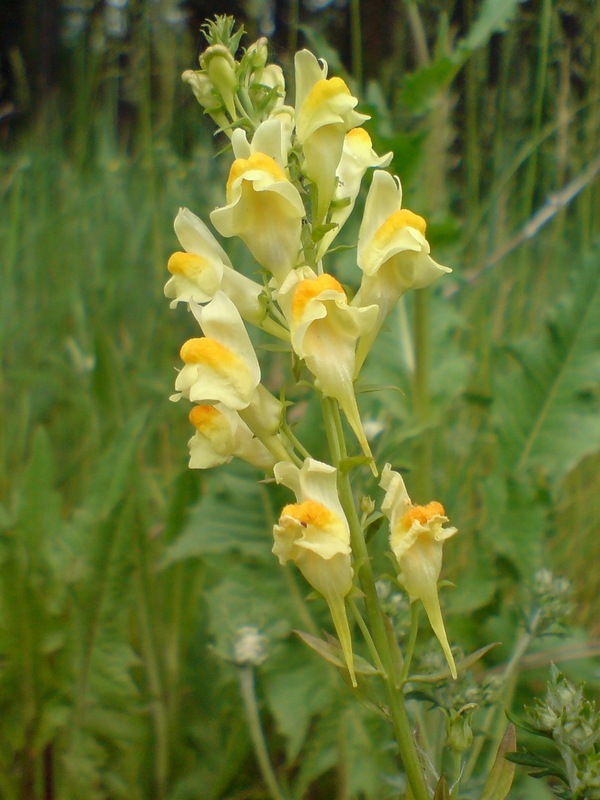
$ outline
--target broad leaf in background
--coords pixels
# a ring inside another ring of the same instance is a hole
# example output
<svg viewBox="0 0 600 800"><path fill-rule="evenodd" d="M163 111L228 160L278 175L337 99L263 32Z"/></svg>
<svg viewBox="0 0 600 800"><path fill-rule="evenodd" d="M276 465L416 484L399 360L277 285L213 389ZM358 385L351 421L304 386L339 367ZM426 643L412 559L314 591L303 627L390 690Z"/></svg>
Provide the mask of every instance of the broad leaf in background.
<svg viewBox="0 0 600 800"><path fill-rule="evenodd" d="M478 15L465 37L461 39L451 53L437 56L431 63L424 66L405 78L401 93L401 102L414 112L421 112L428 109L437 93L449 84L467 61L473 52L487 43L493 34L506 31L509 23L516 13L519 5L524 0L483 0Z"/></svg>
<svg viewBox="0 0 600 800"><path fill-rule="evenodd" d="M389 420L391 429L385 438L385 457L393 462L397 459L401 443L423 431L424 423L416 419L413 398L414 364L415 360L413 334L410 318L401 300L397 310L390 315L365 363L364 378L370 391L361 396L365 409L370 403L379 408L379 414L384 421ZM430 299L430 366L429 383L431 391L429 420L424 424L428 427L438 425L451 405L466 388L471 368L471 360L456 341L455 333L465 325L460 314L436 293L432 291Z"/></svg>
<svg viewBox="0 0 600 800"><path fill-rule="evenodd" d="M273 520L267 510L269 506L265 488L257 484L258 472L238 461L224 467L215 469L206 475L206 492L191 514L181 536L166 550L163 565L167 566L183 559L236 551L248 556L271 560Z"/></svg>
<svg viewBox="0 0 600 800"><path fill-rule="evenodd" d="M131 644L130 622L133 598L133 573L139 533L134 499L130 494L134 472L134 460L146 418L146 414L137 414L107 449L96 468L88 496L75 516L67 538L71 551L72 566L67 574L72 594L70 653L74 672L70 689L72 709L64 759L72 798L84 798L90 784L101 786L114 797L122 796L118 786L110 783L129 769L135 770L138 763L143 726L142 717L130 713L140 703L140 695L130 672L138 660ZM114 743L111 751L104 745L108 740Z"/></svg>
<svg viewBox="0 0 600 800"><path fill-rule="evenodd" d="M500 439L505 468L517 477L532 471L541 475L555 491L559 483L586 456L600 450L600 275L596 256L575 275L576 283L571 291L549 310L542 329L539 333L511 344L506 348L507 356L496 365L495 395L493 411Z"/></svg>
<svg viewBox="0 0 600 800"><path fill-rule="evenodd" d="M332 785L328 796L336 796L340 786L346 787L347 797L365 797L374 800L401 796L400 785L394 785L395 781L401 780L394 750L389 739L389 730L386 722L359 704L353 703L337 706L335 713L330 712L318 721L313 728L308 746L302 755L302 762L293 794L294 800L305 797L308 787L318 779L319 788L327 785L326 773L333 770ZM367 752L370 758L364 758Z"/></svg>

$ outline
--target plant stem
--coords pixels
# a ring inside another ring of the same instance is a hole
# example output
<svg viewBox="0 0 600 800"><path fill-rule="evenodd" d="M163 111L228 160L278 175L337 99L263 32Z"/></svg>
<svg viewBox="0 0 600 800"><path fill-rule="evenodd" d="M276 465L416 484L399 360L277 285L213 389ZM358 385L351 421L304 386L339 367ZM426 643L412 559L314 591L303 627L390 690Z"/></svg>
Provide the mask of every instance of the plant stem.
<svg viewBox="0 0 600 800"><path fill-rule="evenodd" d="M375 662L376 668L383 674L385 670L376 647L374 643L369 630L354 600L349 598L347 601L350 608L369 648L372 657Z"/></svg>
<svg viewBox="0 0 600 800"><path fill-rule="evenodd" d="M360 87L362 87L363 77L362 55L361 32L360 7L360 0L350 0L350 14L351 36L352 58L352 67L355 79Z"/></svg>
<svg viewBox="0 0 600 800"><path fill-rule="evenodd" d="M430 361L430 344L429 293L424 289L414 292L414 322L415 366L413 380L413 402L415 417L421 429L418 445L416 446L415 493L421 502L428 502L431 496L432 449L431 432L428 428L430 417L430 392L429 383Z"/></svg>
<svg viewBox="0 0 600 800"><path fill-rule="evenodd" d="M352 549L360 585L364 595L371 635L384 669L383 679L388 702L390 718L406 774L414 800L429 800L429 794L413 736L402 692L397 689L393 654L391 649L383 613L378 599L370 558L354 500L348 473L338 467L346 457L346 447L343 435L339 406L336 401L323 397L322 404L326 432L333 461L338 470L338 488L340 500L350 527Z"/></svg>
<svg viewBox="0 0 600 800"><path fill-rule="evenodd" d="M278 783L270 761L260 719L254 684L254 671L251 665L243 665L238 668L238 675L241 695L248 724L251 739L259 767L269 793L273 800L287 800Z"/></svg>
<svg viewBox="0 0 600 800"><path fill-rule="evenodd" d="M530 620L528 628L518 641L511 657L504 669L502 676L504 683L504 695L501 703L494 704L488 711L481 729L481 735L472 748L462 778L465 782L469 780L473 771L476 766L482 749L497 715L498 710L503 710L510 705L515 689L516 671L530 644L534 640L541 617L539 612L535 612ZM490 753L491 763L495 759L497 747L492 746ZM503 730L492 737L498 744L503 734ZM487 770L482 774L489 774L492 764L490 763Z"/></svg>
<svg viewBox="0 0 600 800"><path fill-rule="evenodd" d="M401 675L401 685L403 685L407 680L418 633L419 615L419 604L413 602L410 607L411 613L411 625L408 643L406 649L405 658Z"/></svg>

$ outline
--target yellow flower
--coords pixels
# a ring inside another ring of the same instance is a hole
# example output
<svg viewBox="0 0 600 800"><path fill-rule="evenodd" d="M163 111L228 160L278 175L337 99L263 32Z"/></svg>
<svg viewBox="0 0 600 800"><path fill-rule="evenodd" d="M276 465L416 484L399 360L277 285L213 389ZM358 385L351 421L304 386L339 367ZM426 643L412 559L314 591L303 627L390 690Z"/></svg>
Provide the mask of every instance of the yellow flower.
<svg viewBox="0 0 600 800"><path fill-rule="evenodd" d="M237 157L231 168L226 189L227 205L213 211L210 216L214 226L225 237L237 236L242 239L258 262L273 274L279 285L296 263L300 246L302 220L305 212L299 192L287 177L283 168L272 155L260 152L251 152L249 157ZM279 154L282 148L280 123L275 120L270 120L273 126L279 126Z"/></svg>
<svg viewBox="0 0 600 800"><path fill-rule="evenodd" d="M300 469L291 463L276 463L274 470L276 480L294 491L298 502L285 506L273 530L274 538L273 552L283 566L290 560L295 563L311 586L322 595L328 604L353 685L356 686L351 637L345 609L344 599L352 588L353 572L351 562L350 530L337 493L337 475L334 467L308 458Z"/></svg>
<svg viewBox="0 0 600 800"><path fill-rule="evenodd" d="M290 323L291 343L296 354L303 360L316 379L315 384L324 395L338 401L366 456L373 458L362 424L354 390L355 355L357 340L370 330L377 318L377 307L357 308L349 306L346 295L340 283L332 275L324 274L317 277L310 269L306 268L290 274L277 297Z"/></svg>
<svg viewBox="0 0 600 800"><path fill-rule="evenodd" d="M245 424L261 442L282 461L290 457L285 448L275 435L281 425L282 405L260 382L261 375L259 362L238 310L224 292L218 291L211 302L202 307L190 302L190 307L205 335L185 341L180 354L184 364L177 377L175 384L176 393L170 399L177 402L183 397L201 405L222 405L237 412Z"/></svg>
<svg viewBox="0 0 600 800"><path fill-rule="evenodd" d="M178 374L175 384L176 393L172 399L177 400L182 396L194 402L205 404L220 403L235 410L245 409L252 401L260 381L260 368L255 352L240 315L232 301L223 292L218 291L211 302L202 308L192 306L205 335L185 341L180 353L184 366Z"/></svg>
<svg viewBox="0 0 600 800"><path fill-rule="evenodd" d="M219 289L223 290L234 303L244 319L258 325L264 316L264 308L259 299L263 291L262 286L234 270L227 255L202 220L185 208L181 208L175 220L174 229L185 252L176 252L170 258L167 267L172 276L165 286L164 291L166 297L172 298L171 307L175 307L178 302L208 303Z"/></svg>
<svg viewBox="0 0 600 800"><path fill-rule="evenodd" d="M353 111L358 102L342 79L335 77L327 80L327 65L321 66L313 54L304 49L295 55L296 97L296 133L303 150L304 158L303 168L306 175L317 187L318 195L317 221L323 221L336 189L336 172L342 153L345 134L370 118Z"/></svg>
<svg viewBox="0 0 600 800"><path fill-rule="evenodd" d="M357 127L349 131L344 138L342 155L336 171L336 187L333 204L329 218L329 222L338 226L326 233L319 242L317 260L321 259L341 229L353 210L365 172L370 168L388 166L393 156L392 152L380 157L374 152L369 134L363 128Z"/></svg>
<svg viewBox="0 0 600 800"><path fill-rule="evenodd" d="M381 511L390 519L390 545L401 569L399 579L406 589L412 602L418 600L422 602L434 633L438 639L446 657L453 678L457 677L455 662L448 642L440 606L437 585L441 570L443 542L458 531L453 527L443 528L444 523L448 522L443 506L438 501L433 501L424 506L412 504L401 475L391 469L388 463L383 470L380 485L386 492Z"/></svg>
<svg viewBox="0 0 600 800"><path fill-rule="evenodd" d="M196 430L194 435L188 442L190 453L189 467L195 469L207 469L227 463L236 456L265 471L272 469L276 459L241 419L238 413L222 405L195 405L190 412L189 418Z"/></svg>
<svg viewBox="0 0 600 800"><path fill-rule="evenodd" d="M358 240L357 263L363 273L362 283L352 303L360 306L375 303L379 306L378 321L371 335L362 340L359 347L358 369L364 360L385 318L403 294L410 289L419 289L428 286L442 275L451 272L449 268L436 263L430 256L430 246L425 237L426 223L422 217L407 209L402 209L402 189L398 179L383 171L376 171L367 198Z"/></svg>

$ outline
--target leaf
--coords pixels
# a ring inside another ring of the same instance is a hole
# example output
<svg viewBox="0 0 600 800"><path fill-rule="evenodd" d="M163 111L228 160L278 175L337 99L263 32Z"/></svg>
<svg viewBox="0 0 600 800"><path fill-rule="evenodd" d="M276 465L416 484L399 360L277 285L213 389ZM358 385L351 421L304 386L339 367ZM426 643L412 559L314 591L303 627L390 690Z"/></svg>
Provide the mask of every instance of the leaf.
<svg viewBox="0 0 600 800"><path fill-rule="evenodd" d="M231 658L239 630L246 627L253 627L270 640L281 638L289 634L293 627L299 623L298 611L294 605L294 599L286 582L285 568L279 565L275 557L271 555L270 563L236 564L227 563L225 576L206 596L210 622L210 628L218 651L227 658Z"/></svg>
<svg viewBox="0 0 600 800"><path fill-rule="evenodd" d="M337 680L322 663L315 659L297 639L290 637L264 665L264 691L271 711L277 723L278 730L286 739L286 754L289 765L294 762L305 742L311 721L314 717L327 712L335 696Z"/></svg>
<svg viewBox="0 0 600 800"><path fill-rule="evenodd" d="M480 648L457 662L457 670L459 674L466 671L481 659L489 652L500 644L499 642L494 642ZM435 683L448 678L450 674L448 670L430 675L411 675L408 679L409 682L431 683Z"/></svg>
<svg viewBox="0 0 600 800"><path fill-rule="evenodd" d="M518 475L534 470L547 479L553 489L585 457L600 450L600 299L600 283L597 265L593 260L578 272L576 287L547 313L542 330L535 335L513 343L506 350L513 362L504 361L498 365L494 406L494 413L507 468Z"/></svg>
<svg viewBox="0 0 600 800"><path fill-rule="evenodd" d="M327 785L327 781L321 781L321 776L335 768L335 787L344 784L348 797L364 797L373 798L390 796L389 783L398 772L394 749L389 746L389 723L373 715L371 711L354 702L352 697L346 697L347 702L339 702L327 709L327 713L313 725L308 745L302 754L297 782L294 786L293 797L298 799L310 796L309 787L316 781L315 790ZM333 796L333 792L323 794L322 790L316 793L325 796ZM393 796L400 796L399 789Z"/></svg>
<svg viewBox="0 0 600 800"><path fill-rule="evenodd" d="M499 746L494 764L486 782L480 800L504 800L508 794L512 785L515 768L513 763L506 758L508 753L513 753L516 747L516 731L514 725L510 724L507 729Z"/></svg>
<svg viewBox="0 0 600 800"><path fill-rule="evenodd" d="M256 471L239 462L234 462L225 469L220 468L207 477L207 493L192 511L188 522L181 535L165 552L163 567L188 558L237 552L271 561L272 535L273 520L269 518L267 510L269 506L265 496L266 488L258 483Z"/></svg>
<svg viewBox="0 0 600 800"><path fill-rule="evenodd" d="M480 7L479 14L466 36L459 42L459 50L469 53L485 45L494 34L506 31L510 21L514 18L519 6L525 0L484 0Z"/></svg>
<svg viewBox="0 0 600 800"><path fill-rule="evenodd" d="M485 513L481 520L480 534L482 542L488 551L507 559L523 576L531 576L539 567L541 562L546 520L546 510L527 482L517 482L510 476L503 481L501 475L493 475L484 483Z"/></svg>
<svg viewBox="0 0 600 800"><path fill-rule="evenodd" d="M321 656L324 660L345 671L348 669L340 646L335 639L335 644L328 642L310 634L295 629L296 634L309 647ZM363 658L354 654L355 664L355 672L358 674L370 674L368 675L380 674L378 670Z"/></svg>
<svg viewBox="0 0 600 800"><path fill-rule="evenodd" d="M450 800L450 795L446 778L444 773L442 774L439 780L435 791L433 800Z"/></svg>
<svg viewBox="0 0 600 800"><path fill-rule="evenodd" d="M405 78L401 91L401 102L416 113L428 110L436 94L450 84L473 52L486 44L493 34L506 31L509 22L515 15L522 0L484 0L480 8L479 14L465 37L460 41L452 52L437 57L429 64L420 68Z"/></svg>
<svg viewBox="0 0 600 800"><path fill-rule="evenodd" d="M553 760L548 759L536 753L532 753L525 751L508 753L506 757L511 763L534 768L529 774L533 777L537 778L548 777L554 777L568 784L568 777L565 771Z"/></svg>

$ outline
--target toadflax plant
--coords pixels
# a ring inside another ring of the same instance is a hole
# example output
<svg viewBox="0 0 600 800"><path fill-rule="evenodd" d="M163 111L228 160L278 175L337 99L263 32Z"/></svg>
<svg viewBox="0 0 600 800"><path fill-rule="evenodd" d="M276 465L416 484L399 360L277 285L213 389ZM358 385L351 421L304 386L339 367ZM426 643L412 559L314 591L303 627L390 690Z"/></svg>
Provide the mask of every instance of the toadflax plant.
<svg viewBox="0 0 600 800"><path fill-rule="evenodd" d="M267 61L267 40L261 39L237 57L242 31L234 32L233 19L221 17L205 25L208 47L200 57L200 70L185 72L183 77L206 112L230 140L233 157L225 189L225 203L210 214L211 227L224 238L239 237L260 266L262 281L253 281L238 272L208 226L188 209L179 210L174 227L182 249L169 258L165 294L173 306L187 303L201 330L181 346L181 365L171 400L188 402L194 433L189 442L190 468L209 469L239 457L291 492L273 528L273 553L283 567L292 562L328 606L337 639L320 640L307 634L302 638L325 659L337 666L354 694L382 712L392 725L406 779L406 798L458 797L464 747L448 746L459 754L452 787L418 742L407 711L405 694L418 625L417 607L421 603L446 661L438 680L456 680L461 670L448 641L438 595L444 542L456 534L440 501L414 505L400 473L375 461L357 404L355 382L381 327L404 293L429 286L452 270L431 259L425 220L404 207L400 179L386 171L393 154L377 155L362 124L369 118L355 110L358 102L342 79L328 76L327 65L305 49L295 55L295 104L287 104L283 71ZM367 544L366 528L382 516L389 520L389 544L399 585L406 592L413 610L410 635L402 642L395 635L380 595ZM302 379L320 398L330 463L315 459L293 433L288 417L291 404L282 390ZM360 225L356 251L356 283L353 297L328 269L328 257L339 233L353 211L365 173L375 169ZM289 353L289 371L277 396L262 383L261 364L247 327L252 325ZM354 470L370 471L382 490L379 513L372 501L356 501L349 481ZM500 757L483 795L489 800L502 800L510 788L513 767ZM370 654L372 663L354 654L356 636ZM271 794L280 796L271 771L266 778ZM353 438L346 441L344 419Z"/></svg>

